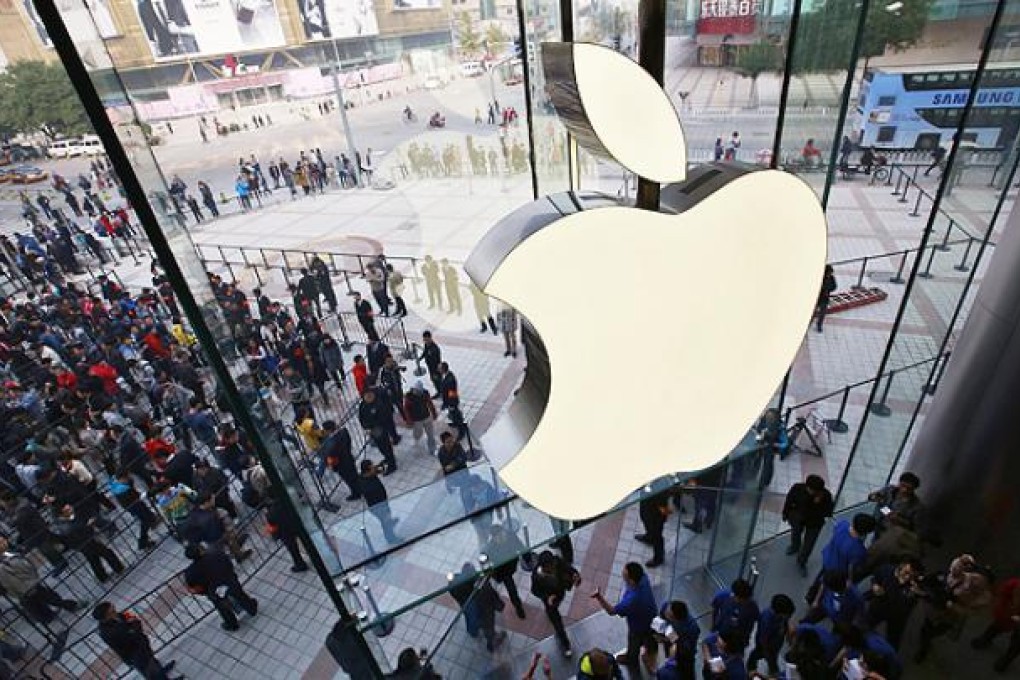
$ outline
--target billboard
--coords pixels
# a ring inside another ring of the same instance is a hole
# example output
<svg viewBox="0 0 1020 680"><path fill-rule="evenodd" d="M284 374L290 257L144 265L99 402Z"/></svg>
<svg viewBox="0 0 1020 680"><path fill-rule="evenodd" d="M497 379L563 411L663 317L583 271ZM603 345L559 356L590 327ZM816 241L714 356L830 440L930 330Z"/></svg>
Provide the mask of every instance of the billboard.
<svg viewBox="0 0 1020 680"><path fill-rule="evenodd" d="M378 35L379 29L372 0L297 0L299 13L306 38L310 40L331 39L340 39Z"/></svg>
<svg viewBox="0 0 1020 680"><path fill-rule="evenodd" d="M140 23L155 60L170 60L188 56L206 56L282 46L285 42L281 23L273 0L134 0Z"/></svg>
<svg viewBox="0 0 1020 680"><path fill-rule="evenodd" d="M440 9L442 6L441 0L392 0L392 8L395 10L410 9L408 10L423 9Z"/></svg>
<svg viewBox="0 0 1020 680"><path fill-rule="evenodd" d="M700 4L700 12L697 24L697 33L722 35L733 34L751 34L755 32L757 15L761 12L761 4L759 0L702 0Z"/></svg>

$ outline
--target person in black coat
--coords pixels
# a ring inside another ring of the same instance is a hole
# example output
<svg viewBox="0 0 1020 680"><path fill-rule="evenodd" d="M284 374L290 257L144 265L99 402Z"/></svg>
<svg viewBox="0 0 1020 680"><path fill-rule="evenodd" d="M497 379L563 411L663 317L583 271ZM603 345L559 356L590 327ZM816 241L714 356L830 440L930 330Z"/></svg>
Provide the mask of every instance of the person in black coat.
<svg viewBox="0 0 1020 680"><path fill-rule="evenodd" d="M234 631L239 629L239 623L233 607L228 599L233 600L252 617L258 613L258 602L244 591L239 581L230 558L221 551L212 549L208 550L199 545L193 544L186 547L185 556L193 562L185 569L184 576L188 588L192 593L206 596L211 601L223 620L221 626L224 630Z"/></svg>
<svg viewBox="0 0 1020 680"><path fill-rule="evenodd" d="M41 467L37 473L37 483L45 492L43 502L59 509L70 505L78 515L90 519L94 519L96 524L100 529L109 530L113 528L113 524L102 516L102 505L99 494L91 492L85 484L61 469L47 466Z"/></svg>
<svg viewBox="0 0 1020 680"><path fill-rule="evenodd" d="M804 482L794 484L787 493L781 517L791 525L791 544L787 550L787 555L797 555L797 564L803 572L827 517L832 517L834 506L833 497L826 487L823 479L817 475L809 475Z"/></svg>
<svg viewBox="0 0 1020 680"><path fill-rule="evenodd" d="M379 340L379 336L374 325L374 312L370 304L367 300L363 300L360 293L353 293L354 305L354 309L359 322L366 334L368 340Z"/></svg>
<svg viewBox="0 0 1020 680"><path fill-rule="evenodd" d="M480 580L480 576L470 562L463 564L461 571L455 577L455 581L449 592L464 612L464 621L469 635L476 638L480 632L484 635L488 652L492 652L507 638L506 631L495 632L495 615L504 609L505 605L489 580Z"/></svg>
<svg viewBox="0 0 1020 680"><path fill-rule="evenodd" d="M61 551L56 545L60 542L58 537L54 535L37 507L27 498L4 494L2 501L2 507L11 525L17 532L19 545L26 552L36 548L43 554L56 571L62 571L67 568L68 564Z"/></svg>
<svg viewBox="0 0 1020 680"><path fill-rule="evenodd" d="M297 285L298 291L302 297L313 303L316 309L316 317L322 317L319 286L315 276L309 273L308 268L302 268L300 277Z"/></svg>
<svg viewBox="0 0 1020 680"><path fill-rule="evenodd" d="M158 519L149 506L135 488L130 474L122 470L110 484L111 491L118 504L138 521L140 525L138 543L138 549L143 550L153 547L154 543L149 539L149 532L158 525Z"/></svg>
<svg viewBox="0 0 1020 680"><path fill-rule="evenodd" d="M380 466L370 460L366 459L361 461L361 474L359 483L364 499L369 510L380 522L385 539L392 544L399 543L402 539L394 533L394 528L399 519L393 517L387 500L388 496L382 481L379 476Z"/></svg>
<svg viewBox="0 0 1020 680"><path fill-rule="evenodd" d="M350 434L346 427L338 428L336 423L330 419L323 423L322 428L327 434L318 451L319 467L317 473L321 478L325 465L337 473L349 488L351 493L345 500L352 501L361 499L361 493L358 472L354 457L352 453L352 443Z"/></svg>
<svg viewBox="0 0 1020 680"><path fill-rule="evenodd" d="M487 557L489 562L500 564L491 571L492 579L503 585L518 617L522 619L526 619L526 614L514 577L519 565L519 555L525 552L526 548L517 536L502 524L496 524L491 527L489 540L482 551Z"/></svg>
<svg viewBox="0 0 1020 680"><path fill-rule="evenodd" d="M109 428L117 442L119 469L126 470L140 478L145 484L147 488L151 488L153 481L152 475L147 466L148 457L139 441L134 435L119 424L114 424Z"/></svg>
<svg viewBox="0 0 1020 680"><path fill-rule="evenodd" d="M378 377L380 371L383 367L387 358L391 353L390 348L384 343L379 340L370 340L366 345L365 357L367 362L370 375L374 378Z"/></svg>
<svg viewBox="0 0 1020 680"><path fill-rule="evenodd" d="M661 493L643 498L639 504L639 516L646 533L635 535L637 540L652 546L653 550L653 558L644 565L651 568L657 567L663 564L665 552L664 539L664 528L669 512L669 493Z"/></svg>
<svg viewBox="0 0 1020 680"><path fill-rule="evenodd" d="M60 510L57 518L54 523L54 532L68 548L79 551L87 560L97 580L101 583L108 581L109 577L106 566L117 574L123 573L125 567L116 554L104 543L98 538L92 525L86 517L76 514L74 508L69 505L64 505Z"/></svg>
<svg viewBox="0 0 1020 680"><path fill-rule="evenodd" d="M162 477L174 484L182 484L193 489L195 488L195 466L198 461L197 457L189 451L185 450L177 450L173 455L166 458L165 466L163 466Z"/></svg>
<svg viewBox="0 0 1020 680"><path fill-rule="evenodd" d="M823 329L823 322L828 310L829 303L832 293L837 289L837 282L834 275L834 271L832 265L826 265L825 268L822 282L816 304L816 328L817 332L821 333Z"/></svg>
<svg viewBox="0 0 1020 680"><path fill-rule="evenodd" d="M421 357L426 365L431 380L435 388L436 392L432 399L440 398L440 386L439 366L442 361L442 355L441 348L434 340L431 331L424 331L422 335L423 339L423 345L421 351Z"/></svg>
<svg viewBox="0 0 1020 680"><path fill-rule="evenodd" d="M298 528L282 501L274 498L269 501L266 511L266 521L272 536L283 543L291 557L293 562L290 572L299 573L308 571L308 566L303 557L297 540Z"/></svg>
<svg viewBox="0 0 1020 680"><path fill-rule="evenodd" d="M108 646L125 664L139 673L147 680L170 680L169 672L174 668L176 661L171 661L163 665L155 656L148 638L144 631L140 620L128 612L118 612L110 602L100 602L93 610L92 615L97 622L99 635Z"/></svg>
<svg viewBox="0 0 1020 680"><path fill-rule="evenodd" d="M581 582L580 574L562 558L549 551L543 551L538 558L538 566L532 573L531 591L542 603L565 655L569 657L572 653L570 641L565 629L559 607L568 591Z"/></svg>
<svg viewBox="0 0 1020 680"><path fill-rule="evenodd" d="M397 463L394 452L393 444L399 443L400 438L396 434L393 412L393 408L384 390L373 388L365 391L362 397L358 412L359 423L368 433L374 444L378 447L386 462L386 469L384 474L388 475L397 470Z"/></svg>
<svg viewBox="0 0 1020 680"><path fill-rule="evenodd" d="M441 362L438 367L439 382L438 387L441 399L441 410L451 410L459 408L459 399L458 384L455 376L449 369L447 362Z"/></svg>
<svg viewBox="0 0 1020 680"><path fill-rule="evenodd" d="M200 460L195 463L194 485L190 487L201 496L208 495L213 498L214 506L225 511L231 519L237 519L238 515L236 506L230 496L230 487L226 475L219 469L212 466L205 460Z"/></svg>

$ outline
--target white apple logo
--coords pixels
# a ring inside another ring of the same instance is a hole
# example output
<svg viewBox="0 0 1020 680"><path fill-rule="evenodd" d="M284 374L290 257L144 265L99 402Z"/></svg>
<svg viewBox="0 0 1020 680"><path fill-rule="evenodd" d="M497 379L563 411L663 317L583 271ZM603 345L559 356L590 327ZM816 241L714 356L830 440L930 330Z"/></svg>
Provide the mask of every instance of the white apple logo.
<svg viewBox="0 0 1020 680"><path fill-rule="evenodd" d="M565 193L542 198L504 218L476 246L464 269L485 293L519 310L527 320L528 374L509 412L483 437L486 453L506 483L525 500L547 514L566 519L587 518L606 511L649 480L669 473L703 469L716 463L739 443L768 401L794 357L813 312L826 256L826 218L813 191L799 179L785 172L722 165L697 171L688 182L663 188L664 203L683 204L671 214L614 205L613 199ZM543 44L543 64L553 101L563 122L589 151L614 158L633 172L656 181L679 182L687 179L683 133L672 106L655 81L637 64L607 48L585 44Z"/></svg>

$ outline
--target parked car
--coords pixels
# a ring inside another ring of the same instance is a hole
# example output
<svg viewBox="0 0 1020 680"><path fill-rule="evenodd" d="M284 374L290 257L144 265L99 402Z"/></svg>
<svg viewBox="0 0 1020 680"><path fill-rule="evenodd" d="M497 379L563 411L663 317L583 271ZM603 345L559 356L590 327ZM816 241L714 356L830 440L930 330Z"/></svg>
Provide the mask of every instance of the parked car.
<svg viewBox="0 0 1020 680"><path fill-rule="evenodd" d="M44 157L43 151L33 146L15 143L5 143L0 150L0 165L4 165L12 163L20 163L31 160L38 160Z"/></svg>
<svg viewBox="0 0 1020 680"><path fill-rule="evenodd" d="M86 135L82 137L79 145L82 154L89 156L96 156L104 154L105 152L102 142L98 136L94 135Z"/></svg>
<svg viewBox="0 0 1020 680"><path fill-rule="evenodd" d="M29 184L39 182L45 180L48 176L48 172L34 166L24 165L18 165L10 171L10 181L14 183L23 184Z"/></svg>
<svg viewBox="0 0 1020 680"><path fill-rule="evenodd" d="M80 140L76 139L61 139L53 141L49 144L47 150L51 158L69 158L80 154Z"/></svg>
<svg viewBox="0 0 1020 680"><path fill-rule="evenodd" d="M477 61L473 61L469 62L465 62L460 65L462 77L478 77L485 74L486 70L482 63Z"/></svg>
<svg viewBox="0 0 1020 680"><path fill-rule="evenodd" d="M11 170L4 168L0 168L0 184L10 182L12 174Z"/></svg>
<svg viewBox="0 0 1020 680"><path fill-rule="evenodd" d="M424 80L423 85L424 89L429 90L440 89L443 85L443 81L439 77L435 76L429 76Z"/></svg>

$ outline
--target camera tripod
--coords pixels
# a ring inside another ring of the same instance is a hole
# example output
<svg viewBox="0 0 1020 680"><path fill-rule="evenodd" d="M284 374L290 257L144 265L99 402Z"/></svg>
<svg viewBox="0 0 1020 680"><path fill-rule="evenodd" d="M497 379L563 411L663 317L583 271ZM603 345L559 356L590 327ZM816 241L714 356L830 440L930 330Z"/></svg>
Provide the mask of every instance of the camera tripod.
<svg viewBox="0 0 1020 680"><path fill-rule="evenodd" d="M803 454L810 455L821 458L823 455L822 449L814 435L807 426L807 418L799 416L795 420L795 424L787 429L787 436L790 443L790 453L799 452ZM808 437L808 446L802 446L798 444L799 438L802 433Z"/></svg>

